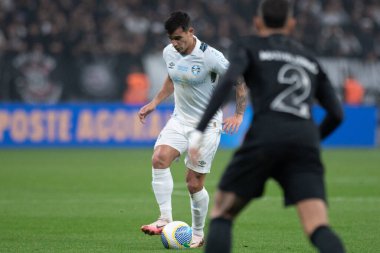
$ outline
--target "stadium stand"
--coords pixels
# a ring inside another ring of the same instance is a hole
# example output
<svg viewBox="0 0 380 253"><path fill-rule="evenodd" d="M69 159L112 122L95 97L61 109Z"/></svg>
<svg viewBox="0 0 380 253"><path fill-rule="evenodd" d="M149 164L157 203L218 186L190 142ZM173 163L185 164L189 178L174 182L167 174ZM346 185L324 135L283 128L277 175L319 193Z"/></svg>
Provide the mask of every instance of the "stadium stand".
<svg viewBox="0 0 380 253"><path fill-rule="evenodd" d="M143 57L160 53L167 41L162 22L171 10L180 9L188 11L192 16L199 38L225 51L235 36L249 32L245 30L256 7L250 0L227 1L223 0L198 0L190 1L156 0L145 1L131 0L55 0L1 0L0 5L0 101L44 102L53 103L69 101L122 101L126 85L125 81L133 66L144 68ZM379 76L380 42L380 2L375 0L297 0L295 5L298 18L298 32L293 35L308 47L333 62L339 61L338 68L335 63L334 72L343 72L332 78L337 89L342 89L345 74L359 65L366 69L375 69L364 74L354 73L366 89L365 103L378 103L380 90Z"/></svg>

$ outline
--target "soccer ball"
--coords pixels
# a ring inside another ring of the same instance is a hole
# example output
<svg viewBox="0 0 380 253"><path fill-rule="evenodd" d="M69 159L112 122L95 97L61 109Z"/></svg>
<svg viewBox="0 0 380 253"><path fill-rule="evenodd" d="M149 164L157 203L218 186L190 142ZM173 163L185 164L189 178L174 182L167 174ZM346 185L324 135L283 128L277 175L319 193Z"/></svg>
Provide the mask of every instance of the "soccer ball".
<svg viewBox="0 0 380 253"><path fill-rule="evenodd" d="M161 234L161 240L165 248L170 249L182 249L189 248L192 238L192 229L189 225L184 222L180 221L173 221L165 226Z"/></svg>

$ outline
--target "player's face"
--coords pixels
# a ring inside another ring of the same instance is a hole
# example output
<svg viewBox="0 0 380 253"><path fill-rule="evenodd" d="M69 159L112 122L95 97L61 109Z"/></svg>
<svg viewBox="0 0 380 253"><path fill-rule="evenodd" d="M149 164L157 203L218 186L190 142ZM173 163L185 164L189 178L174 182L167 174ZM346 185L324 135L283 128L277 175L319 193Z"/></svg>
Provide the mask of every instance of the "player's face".
<svg viewBox="0 0 380 253"><path fill-rule="evenodd" d="M169 35L169 38L172 44L177 51L182 54L189 54L192 49L191 47L194 45L193 28L190 28L186 31L184 31L182 27L178 27L173 33Z"/></svg>

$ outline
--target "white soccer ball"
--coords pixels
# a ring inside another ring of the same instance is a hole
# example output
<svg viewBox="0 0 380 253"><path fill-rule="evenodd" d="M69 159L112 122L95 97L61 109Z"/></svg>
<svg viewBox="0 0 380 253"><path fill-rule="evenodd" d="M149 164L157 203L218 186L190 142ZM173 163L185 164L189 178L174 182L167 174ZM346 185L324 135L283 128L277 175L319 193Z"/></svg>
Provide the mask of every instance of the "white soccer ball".
<svg viewBox="0 0 380 253"><path fill-rule="evenodd" d="M189 225L184 222L180 221L173 221L165 226L161 234L161 240L165 248L170 249L185 249L190 247L190 245L192 238L192 229Z"/></svg>

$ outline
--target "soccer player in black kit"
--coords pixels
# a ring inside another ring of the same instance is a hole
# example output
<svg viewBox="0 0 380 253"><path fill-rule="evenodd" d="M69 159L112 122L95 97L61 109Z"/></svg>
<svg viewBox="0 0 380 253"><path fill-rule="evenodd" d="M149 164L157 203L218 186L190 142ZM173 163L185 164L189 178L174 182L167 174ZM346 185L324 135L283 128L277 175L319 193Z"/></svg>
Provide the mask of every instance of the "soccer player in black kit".
<svg viewBox="0 0 380 253"><path fill-rule="evenodd" d="M238 77L243 74L246 83L250 90L251 101L254 109L254 115L250 127L240 148L235 152L218 185L206 244L206 253L222 253L231 251L231 232L233 220L252 199L262 196L265 184L270 177L278 182L283 191L285 205L295 205L305 233L310 239L313 245L322 253L340 253L345 252L343 244L339 238L331 229L328 222L324 176L324 169L320 156L320 142L338 127L343 117L342 108L330 82L313 55L288 36L296 24L292 14L292 5L286 0L262 0L259 5L258 14L254 21L258 34L240 38L230 46L230 66L214 93L196 131L192 132L189 152L193 162L197 161L197 153L201 142L205 141L202 134L211 118L227 97ZM315 100L326 110L326 115L318 127L311 118L311 109Z"/></svg>

